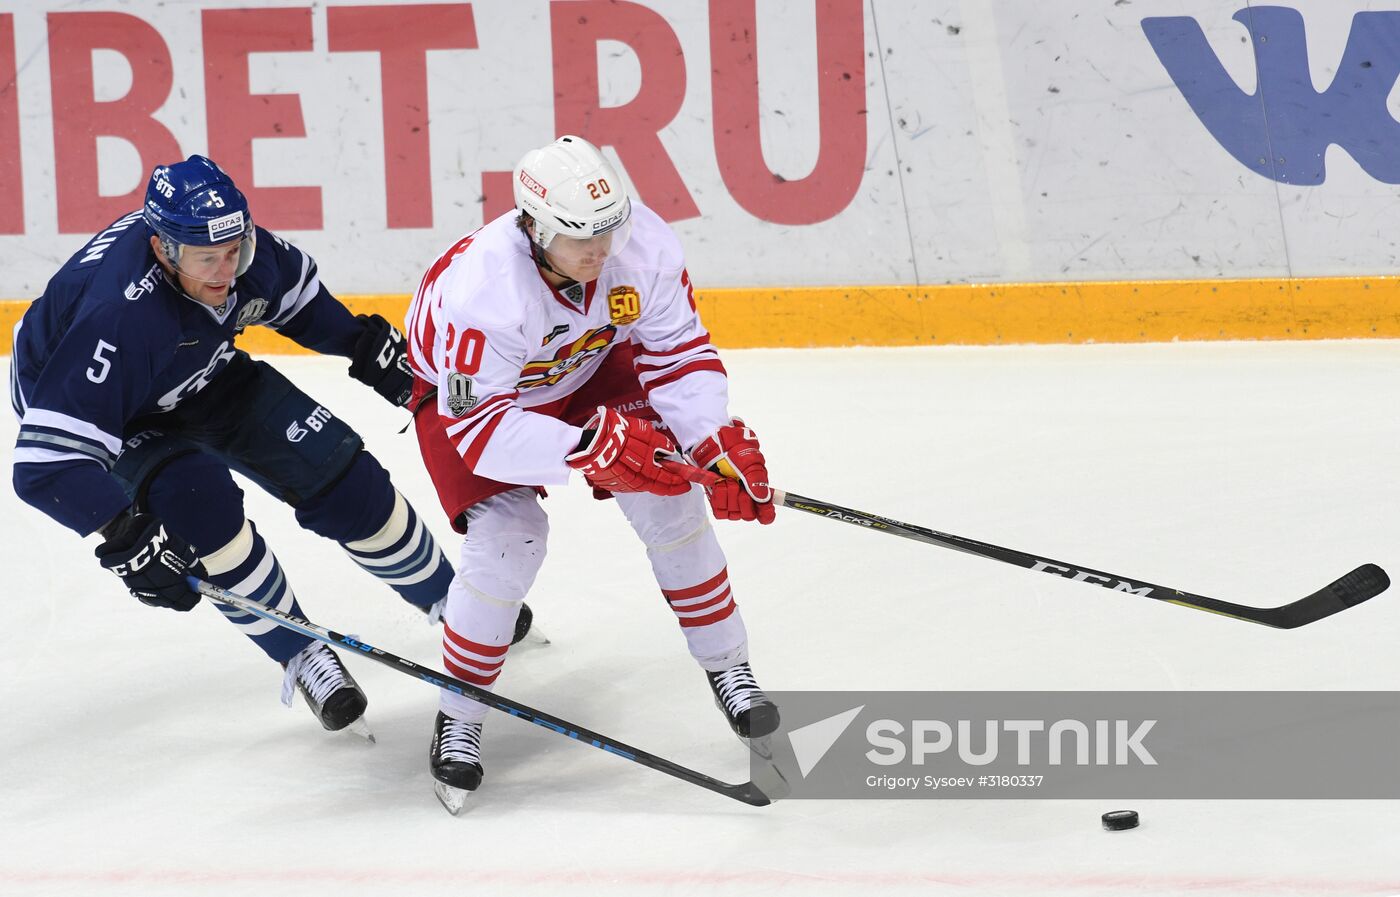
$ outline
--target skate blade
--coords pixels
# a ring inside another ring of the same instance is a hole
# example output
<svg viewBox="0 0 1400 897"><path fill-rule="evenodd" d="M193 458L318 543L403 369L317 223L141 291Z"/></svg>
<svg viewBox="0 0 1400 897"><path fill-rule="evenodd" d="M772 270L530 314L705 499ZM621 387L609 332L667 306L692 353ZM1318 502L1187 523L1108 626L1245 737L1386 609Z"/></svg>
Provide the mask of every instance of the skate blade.
<svg viewBox="0 0 1400 897"><path fill-rule="evenodd" d="M739 736L739 740L755 754L762 759L769 763L773 763L772 739L772 735L756 738L746 739Z"/></svg>
<svg viewBox="0 0 1400 897"><path fill-rule="evenodd" d="M780 800L792 794L791 784L778 768L773 759L772 735L751 739L739 739L757 757L763 761L763 765L754 772L753 782L765 796L772 800Z"/></svg>
<svg viewBox="0 0 1400 897"><path fill-rule="evenodd" d="M345 727L342 731L364 738L369 744L376 744L377 740L369 726L366 717L363 715L356 720Z"/></svg>
<svg viewBox="0 0 1400 897"><path fill-rule="evenodd" d="M463 809L470 791L457 788L435 780L434 785L434 793L440 803L454 817L459 815Z"/></svg>
<svg viewBox="0 0 1400 897"><path fill-rule="evenodd" d="M538 626L532 625L528 633L514 647L520 647L528 645L546 646L552 644L549 638L545 636Z"/></svg>

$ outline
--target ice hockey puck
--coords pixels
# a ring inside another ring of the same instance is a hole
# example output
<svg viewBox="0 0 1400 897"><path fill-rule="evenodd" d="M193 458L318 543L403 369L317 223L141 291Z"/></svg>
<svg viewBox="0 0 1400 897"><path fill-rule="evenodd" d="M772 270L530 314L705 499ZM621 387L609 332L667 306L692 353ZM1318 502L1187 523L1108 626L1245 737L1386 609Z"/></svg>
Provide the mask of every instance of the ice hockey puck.
<svg viewBox="0 0 1400 897"><path fill-rule="evenodd" d="M1133 810L1116 810L1105 813L1101 816L1103 828L1108 831L1121 831L1136 828L1139 824L1139 814Z"/></svg>

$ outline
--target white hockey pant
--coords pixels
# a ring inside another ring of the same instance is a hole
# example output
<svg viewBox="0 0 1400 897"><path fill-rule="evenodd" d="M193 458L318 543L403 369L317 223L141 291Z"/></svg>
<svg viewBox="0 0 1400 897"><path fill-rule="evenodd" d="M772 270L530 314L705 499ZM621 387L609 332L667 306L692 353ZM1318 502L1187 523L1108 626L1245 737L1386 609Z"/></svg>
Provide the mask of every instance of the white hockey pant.
<svg viewBox="0 0 1400 897"><path fill-rule="evenodd" d="M514 632L516 618L546 556L548 519L533 488L519 488L487 498L467 510L468 530L462 544L458 569L449 587L444 614L443 660L449 674L489 690L499 675ZM441 711L457 719L472 722L482 721L488 711L484 705L443 689L440 700Z"/></svg>
<svg viewBox="0 0 1400 897"><path fill-rule="evenodd" d="M458 571L449 589L444 618L443 660L450 674L489 690L502 669L520 607L531 587L547 553L548 519L533 489L521 488L486 499L468 510L468 531L463 543ZM747 634L729 585L726 560L711 527L703 494L698 488L680 497L662 497L643 493L618 495L617 503L645 546L657 583L675 613L692 655L705 670L719 671L748 660ZM442 712L464 721L482 721L488 708L444 689L440 701Z"/></svg>

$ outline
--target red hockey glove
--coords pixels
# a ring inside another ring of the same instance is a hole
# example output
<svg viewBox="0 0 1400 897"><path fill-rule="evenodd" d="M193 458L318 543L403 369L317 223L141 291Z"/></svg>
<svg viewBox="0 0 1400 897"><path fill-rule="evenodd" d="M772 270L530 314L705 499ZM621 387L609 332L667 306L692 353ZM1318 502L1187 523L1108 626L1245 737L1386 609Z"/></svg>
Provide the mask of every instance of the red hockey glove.
<svg viewBox="0 0 1400 897"><path fill-rule="evenodd" d="M762 524L772 523L776 515L764 457L754 433L740 419L736 418L691 449L689 455L697 466L721 474L725 479L707 490L715 518L735 520L756 520Z"/></svg>
<svg viewBox="0 0 1400 897"><path fill-rule="evenodd" d="M616 493L645 492L667 496L682 495L691 488L686 479L659 466L657 453L669 454L677 451L671 440L647 421L623 416L613 410L600 406L597 413L585 426L584 438L577 450L566 456L565 461L571 467L580 471L591 486Z"/></svg>

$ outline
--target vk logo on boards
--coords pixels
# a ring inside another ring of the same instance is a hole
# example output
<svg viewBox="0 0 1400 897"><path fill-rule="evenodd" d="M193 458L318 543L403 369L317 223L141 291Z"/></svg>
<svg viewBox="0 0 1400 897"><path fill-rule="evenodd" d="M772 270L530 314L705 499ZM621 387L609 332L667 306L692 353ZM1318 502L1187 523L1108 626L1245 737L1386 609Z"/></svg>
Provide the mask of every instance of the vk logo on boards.
<svg viewBox="0 0 1400 897"><path fill-rule="evenodd" d="M1253 93L1245 93L1225 70L1194 17L1146 17L1140 23L1151 46L1195 114L1224 149L1252 171L1280 182L1297 185L1319 185L1326 179L1324 156L1328 146L1335 143L1349 154L1369 176L1389 184L1400 183L1400 124L1387 109L1387 99L1400 73L1400 11L1360 11L1353 18L1345 49L1331 84L1320 93L1313 87L1303 18L1296 9L1273 6L1240 9L1233 18L1249 31L1259 80Z"/></svg>

